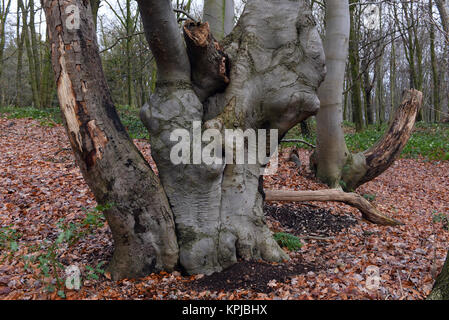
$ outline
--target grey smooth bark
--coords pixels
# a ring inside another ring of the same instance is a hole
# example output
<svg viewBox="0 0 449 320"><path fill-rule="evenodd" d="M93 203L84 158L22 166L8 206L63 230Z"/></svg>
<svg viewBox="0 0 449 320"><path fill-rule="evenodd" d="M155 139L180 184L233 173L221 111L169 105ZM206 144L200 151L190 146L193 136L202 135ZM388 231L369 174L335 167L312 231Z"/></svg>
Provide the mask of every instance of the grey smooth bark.
<svg viewBox="0 0 449 320"><path fill-rule="evenodd" d="M216 127L222 129L278 129L280 137L296 124L318 111L319 104L315 91L324 77L324 58L321 42L310 11L303 1L248 1L244 13L234 30L217 47L227 55L231 62L231 69L225 72L231 81L224 92L212 93L203 104L195 91L198 84L191 80L191 74L195 73L179 34L170 1L149 1L139 0L139 5L148 41L156 60L159 74L155 92L151 95L149 104L142 109L141 116L150 133L153 154L159 169L161 179L174 213L180 251L180 264L189 273L211 273L222 270L236 262L237 258L279 261L288 258L273 239L266 225L262 210L263 194L261 188L260 165L214 165L198 164L174 165L170 159L170 151L176 142L170 141L170 133L176 129L186 129L192 133L192 121L200 121L204 128ZM199 31L208 39L207 28L203 28ZM205 50L203 54L210 54L211 50ZM193 41L190 46L199 45ZM209 47L206 39L205 48ZM198 50L187 50L192 53Z"/></svg>
<svg viewBox="0 0 449 320"><path fill-rule="evenodd" d="M316 170L317 177L332 187L337 187L341 178L341 173L349 154L344 138L342 126L342 110L343 90L346 64L348 53L350 22L348 1L336 0L326 0L326 34L324 42L324 49L326 57L326 61L327 73L324 81L318 89L318 95L321 103L319 112L316 117L317 123L317 147L315 156Z"/></svg>
<svg viewBox="0 0 449 320"><path fill-rule="evenodd" d="M326 32L325 49L328 72L325 80L319 89L319 94L321 101L321 109L317 117L317 149L311 156L310 163L318 178L333 188L340 186L345 190L350 191L354 190L360 185L373 179L386 170L395 160L399 155L409 138L415 121L415 116L419 112L422 102L422 93L415 90L406 91L403 102L397 111L392 122L383 137L372 147L364 152L353 154L349 153L345 143L341 117L342 92L344 83L345 55L348 50L347 39L351 42L349 57L351 76L353 81L352 86L353 108L358 108L355 104L360 103L360 91L357 53L355 42L355 7L348 9L348 0L327 0L326 5ZM351 0L350 3L355 4L357 0Z"/></svg>
<svg viewBox="0 0 449 320"><path fill-rule="evenodd" d="M203 16L203 20L208 22L210 24L210 28L215 38L219 40L223 39L226 36L232 31L234 23L234 0L205 0L204 3Z"/></svg>

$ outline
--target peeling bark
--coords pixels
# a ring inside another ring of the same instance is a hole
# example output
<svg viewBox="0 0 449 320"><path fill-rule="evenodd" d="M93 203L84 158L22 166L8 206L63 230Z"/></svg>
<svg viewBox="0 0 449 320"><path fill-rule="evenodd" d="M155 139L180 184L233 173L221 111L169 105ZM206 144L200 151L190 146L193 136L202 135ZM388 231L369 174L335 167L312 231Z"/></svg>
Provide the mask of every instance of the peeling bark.
<svg viewBox="0 0 449 320"><path fill-rule="evenodd" d="M49 0L43 1L52 51L52 61L63 118L76 161L88 185L93 192L98 203L113 205L104 213L113 234L115 250L108 267L114 279L144 276L160 270L172 270L178 261L178 250L172 213L163 189L157 177L133 143L120 121L113 104L102 70L93 21L89 2L78 0L64 1Z"/></svg>
<svg viewBox="0 0 449 320"><path fill-rule="evenodd" d="M209 22L197 23L189 20L183 25L184 37L186 42L188 55L192 70L191 78L194 86L194 90L201 102L203 102L213 94L219 92L223 92L226 87L229 83L230 62L228 56L223 52L223 48L220 45L214 38L210 31Z"/></svg>

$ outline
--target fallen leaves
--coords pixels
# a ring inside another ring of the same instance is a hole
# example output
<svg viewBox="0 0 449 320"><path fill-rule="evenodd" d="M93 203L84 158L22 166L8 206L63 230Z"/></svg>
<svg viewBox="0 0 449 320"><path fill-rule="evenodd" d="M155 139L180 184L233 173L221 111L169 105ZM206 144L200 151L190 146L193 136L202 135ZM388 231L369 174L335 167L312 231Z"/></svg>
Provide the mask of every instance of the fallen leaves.
<svg viewBox="0 0 449 320"><path fill-rule="evenodd" d="M325 202L294 203L295 208L306 207L327 210L336 215L357 217L358 224L348 224L343 230L332 230L332 239L325 241L304 238L304 246L297 252L289 252L292 260L299 259L311 265L321 266L315 270L289 276L283 280L273 279L264 280L269 290L262 292L244 286L250 279L243 279L242 286L228 291L224 290L194 289L193 282L206 280L205 276L182 276L179 272L154 274L138 280L111 281L108 273L96 280L86 279L87 271L83 266L94 265L110 259L113 248L111 234L106 225L66 252L62 256L64 265L80 265L83 284L80 290L66 290L66 299L320 299L423 299L428 295L446 256L449 233L443 229L443 223L434 221L435 214L449 214L449 162L430 162L422 160L401 159L379 177L357 189L358 194L375 195L374 204L379 210L406 223L401 227L381 227L361 221L358 211L341 203ZM19 241L40 246L46 239L54 239L59 231L56 223L62 218L74 222L83 220L84 209L97 206L73 159L64 130L60 125L52 128L39 126L37 121L24 119L15 121L0 118L0 131L2 135L0 142L0 227L12 226L23 235ZM46 292L43 283L36 279L36 269L25 270L23 262L12 259L0 260L0 299L60 299L57 294ZM265 189L316 190L327 188L315 180L308 167L308 151L299 149L298 155L302 165L299 169L294 163L288 161L289 153L288 148L280 153L279 171L276 175L265 177ZM380 284L378 290L368 290L366 284L368 266L379 267ZM136 144L156 171L156 166L151 160L149 143L140 139ZM277 220L268 219L269 226L276 232L286 229ZM19 243L18 254L25 254L24 249Z"/></svg>

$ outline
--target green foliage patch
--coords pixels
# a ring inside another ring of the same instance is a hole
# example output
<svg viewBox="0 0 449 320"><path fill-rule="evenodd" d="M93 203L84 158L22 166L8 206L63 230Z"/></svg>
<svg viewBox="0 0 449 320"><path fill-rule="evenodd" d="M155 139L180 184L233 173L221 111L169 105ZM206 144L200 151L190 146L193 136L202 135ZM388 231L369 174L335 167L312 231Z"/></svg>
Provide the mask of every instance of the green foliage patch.
<svg viewBox="0 0 449 320"><path fill-rule="evenodd" d="M407 144L402 152L401 157L406 158L417 158L422 157L428 160L449 160L449 124L445 123L428 123L420 122L416 124L412 134ZM360 152L366 150L375 144L383 135L387 128L387 124L379 125L371 125L363 131L358 133L353 130L353 124L345 122L344 127L345 132L350 132L345 135L346 143L350 151L354 153ZM310 121L313 135L309 138L302 136L299 124L291 129L286 136L287 139L301 139L316 145L316 135L315 130L316 126L314 122ZM299 143L282 143L283 146L297 146L301 148L312 149L306 145Z"/></svg>
<svg viewBox="0 0 449 320"><path fill-rule="evenodd" d="M0 228L0 261L4 261L4 259L14 259L23 261L25 271L30 271L34 268L39 270L38 276L45 285L46 291L51 292L57 290L57 294L61 297L65 299L64 280L61 276L64 272L65 267L60 261L60 257L66 250L75 245L82 239L95 232L96 229L102 227L105 221L103 214L104 211L110 209L113 205L98 206L91 210L85 210L85 217L79 222L74 222L66 223L62 218L58 223L59 233L55 240L45 240L38 246L19 242L22 235L10 226ZM94 267L85 266L87 271L86 277L89 279L98 279L100 274L104 273L102 267L105 262L101 262ZM25 254L21 253L21 247L26 247Z"/></svg>
<svg viewBox="0 0 449 320"><path fill-rule="evenodd" d="M291 234L280 232L274 234L274 238L281 247L284 247L291 251L295 251L299 250L302 246L302 244L299 238Z"/></svg>
<svg viewBox="0 0 449 320"><path fill-rule="evenodd" d="M39 121L42 126L52 127L62 123L61 113L59 108L53 108L39 109L31 107L15 107L10 106L6 107L0 107L0 116L5 116L10 119L34 119ZM132 139L148 139L148 132L139 118L139 109L135 107L125 106L117 106L117 111L122 122Z"/></svg>

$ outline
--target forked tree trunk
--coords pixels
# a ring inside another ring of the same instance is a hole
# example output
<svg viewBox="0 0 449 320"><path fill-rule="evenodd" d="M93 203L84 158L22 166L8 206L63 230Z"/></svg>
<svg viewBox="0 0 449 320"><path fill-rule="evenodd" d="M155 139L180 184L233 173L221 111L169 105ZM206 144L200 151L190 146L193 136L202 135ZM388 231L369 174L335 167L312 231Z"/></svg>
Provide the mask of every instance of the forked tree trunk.
<svg viewBox="0 0 449 320"><path fill-rule="evenodd" d="M80 0L63 1L53 0L43 0L52 52L52 63L56 81L59 100L67 133L78 165L86 181L99 204L109 204L113 207L104 212L113 235L115 248L113 257L109 265L109 269L114 279L143 276L158 270L173 270L178 260L178 249L173 218L165 193L157 177L134 145L120 121L112 102L110 93L103 74L92 16L89 2Z"/></svg>
<svg viewBox="0 0 449 320"><path fill-rule="evenodd" d="M311 13L303 1L248 1L241 19L234 30L220 43L215 42L206 24L193 25L191 21L187 22L184 29L188 50L184 49L170 1L139 0L139 6L149 44L158 66L158 82L149 104L142 109L141 116L150 133L153 154L159 169L161 179L174 213L180 251L180 264L189 273L210 273L224 269L236 262L237 258L279 261L288 258L272 237L266 225L262 209L263 197L260 174L261 164L246 165L224 164L186 164L174 165L170 158L170 151L177 142L170 141L170 134L178 128L193 132L192 121L199 121L204 128L235 129L278 129L280 138L298 122L317 112L319 104L315 91L324 76L324 60L321 42L315 27ZM217 88L214 92L206 92L204 83L209 83ZM187 143L196 143L191 136ZM197 63L207 61L216 63Z"/></svg>

